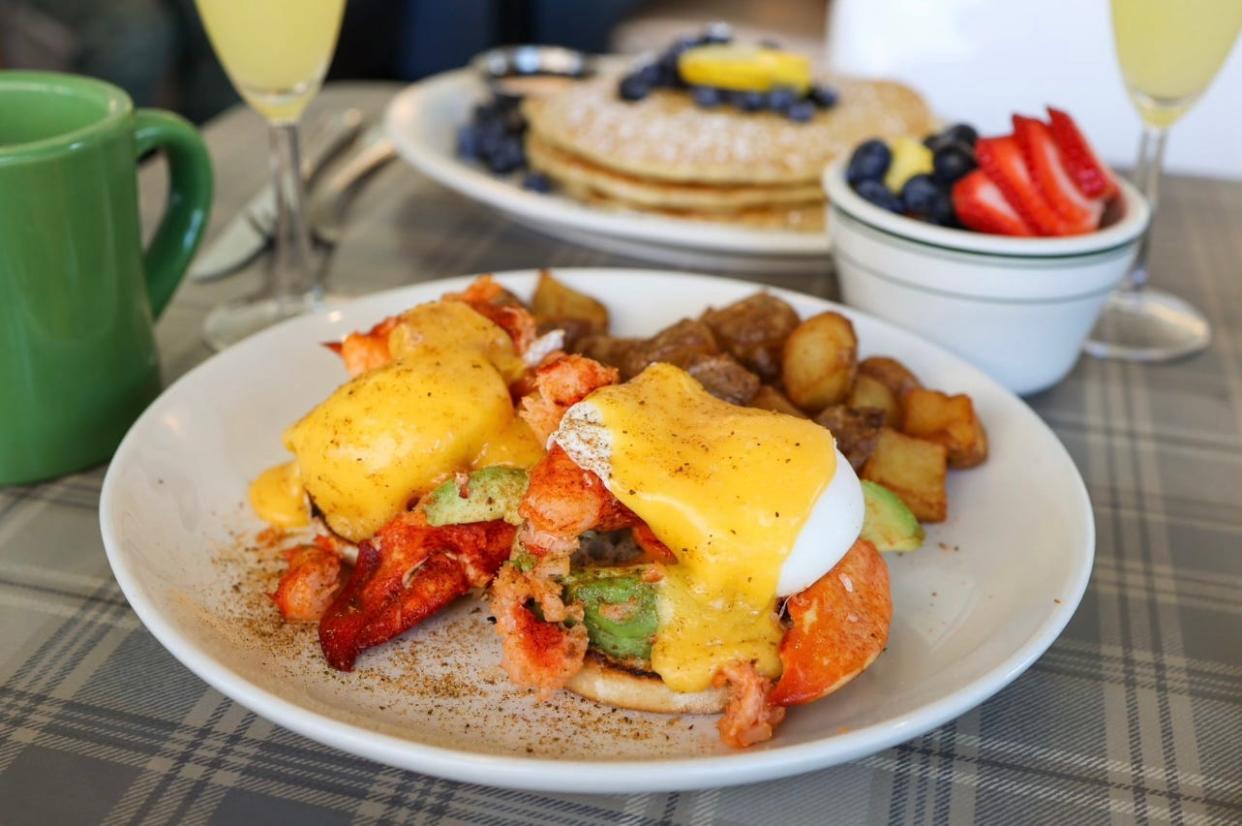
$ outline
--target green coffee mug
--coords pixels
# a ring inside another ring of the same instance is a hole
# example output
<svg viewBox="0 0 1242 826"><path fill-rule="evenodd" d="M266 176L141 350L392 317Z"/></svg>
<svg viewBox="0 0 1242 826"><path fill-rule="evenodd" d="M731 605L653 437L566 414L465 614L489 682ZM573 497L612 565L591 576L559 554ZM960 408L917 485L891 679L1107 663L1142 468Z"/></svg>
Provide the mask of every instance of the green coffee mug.
<svg viewBox="0 0 1242 826"><path fill-rule="evenodd" d="M211 162L201 138L186 121L169 113L135 109L123 90L93 79L55 73L0 71L0 485L31 482L91 466L109 457L132 422L161 389L152 321L165 307L191 261L206 226L212 194ZM163 150L169 163L170 181L166 211L147 249L142 248L136 184L136 159L153 149Z"/></svg>

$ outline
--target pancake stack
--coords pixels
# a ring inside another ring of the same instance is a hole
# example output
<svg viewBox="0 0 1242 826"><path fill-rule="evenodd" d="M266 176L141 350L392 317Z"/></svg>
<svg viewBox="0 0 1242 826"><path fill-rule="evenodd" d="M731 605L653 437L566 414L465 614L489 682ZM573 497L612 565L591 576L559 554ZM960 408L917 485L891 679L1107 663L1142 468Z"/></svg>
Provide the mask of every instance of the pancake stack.
<svg viewBox="0 0 1242 826"><path fill-rule="evenodd" d="M528 125L526 144L529 164L555 181L567 196L604 208L634 210L696 220L720 222L766 229L814 232L823 228L825 207L820 178L823 168L864 140L927 133L935 125L929 109L919 94L894 82L835 79L831 85L839 92L839 103L818 112L807 122L796 122L773 112L744 112L728 105L704 110L684 91L659 88L640 101L623 101L617 94L618 76L606 75L571 86L553 96L527 99L522 106Z"/></svg>

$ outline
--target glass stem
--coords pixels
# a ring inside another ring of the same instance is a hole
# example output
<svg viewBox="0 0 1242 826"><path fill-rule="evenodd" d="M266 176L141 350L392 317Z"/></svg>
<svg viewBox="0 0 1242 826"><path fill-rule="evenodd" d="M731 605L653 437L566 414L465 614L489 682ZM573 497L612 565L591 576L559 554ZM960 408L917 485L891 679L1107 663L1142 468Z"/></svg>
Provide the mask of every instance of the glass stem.
<svg viewBox="0 0 1242 826"><path fill-rule="evenodd" d="M1143 289L1149 281L1149 254L1151 239L1151 232L1158 204L1158 195L1167 135L1166 129L1145 124L1139 147L1139 155L1134 174L1134 181L1149 203L1151 219L1140 243L1135 262L1127 278L1125 290L1135 292Z"/></svg>
<svg viewBox="0 0 1242 826"><path fill-rule="evenodd" d="M271 162L277 210L277 219L273 237L274 248L271 290L273 297L280 301L296 299L304 300L308 296L316 300L323 291L314 267L309 232L306 216L304 187L300 172L301 166L298 123L294 122L270 124Z"/></svg>

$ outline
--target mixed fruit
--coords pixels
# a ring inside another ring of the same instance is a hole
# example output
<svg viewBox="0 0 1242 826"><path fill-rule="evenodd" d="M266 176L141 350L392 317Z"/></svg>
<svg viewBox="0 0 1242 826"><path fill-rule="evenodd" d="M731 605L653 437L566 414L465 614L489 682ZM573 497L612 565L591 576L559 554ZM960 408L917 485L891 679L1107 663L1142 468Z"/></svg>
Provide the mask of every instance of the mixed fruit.
<svg viewBox="0 0 1242 826"><path fill-rule="evenodd" d="M834 107L838 98L835 90L813 83L810 62L805 56L782 50L776 43L766 42L753 45L736 44L729 26L713 23L699 35L680 38L651 61L621 78L616 94L623 100L634 102L645 98L658 88L688 92L697 106L706 110L728 105L744 112L771 111L801 124L810 121L818 110Z"/></svg>
<svg viewBox="0 0 1242 826"><path fill-rule="evenodd" d="M995 137L979 137L973 127L961 123L919 141L909 138L896 139L891 146L879 140L868 140L855 149L845 170L848 183L860 196L881 208L938 225L1013 236L1069 236L1097 230L1106 205L1118 193L1115 177L1100 160L1069 113L1048 106L1048 121L1017 114L1012 116L1013 133Z"/></svg>

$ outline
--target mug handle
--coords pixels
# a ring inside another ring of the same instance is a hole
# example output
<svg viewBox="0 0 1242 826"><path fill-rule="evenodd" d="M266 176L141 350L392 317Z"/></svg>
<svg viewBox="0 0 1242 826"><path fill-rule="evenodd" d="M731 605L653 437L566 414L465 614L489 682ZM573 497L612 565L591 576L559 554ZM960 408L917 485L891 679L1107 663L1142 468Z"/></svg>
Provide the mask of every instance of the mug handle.
<svg viewBox="0 0 1242 826"><path fill-rule="evenodd" d="M171 113L148 109L138 109L134 117L134 138L137 158L154 149L164 150L169 168L168 195L164 213L149 246L144 253L144 266L152 314L158 318L165 308L189 266L205 232L212 202L213 180L210 158L204 142L188 121Z"/></svg>

